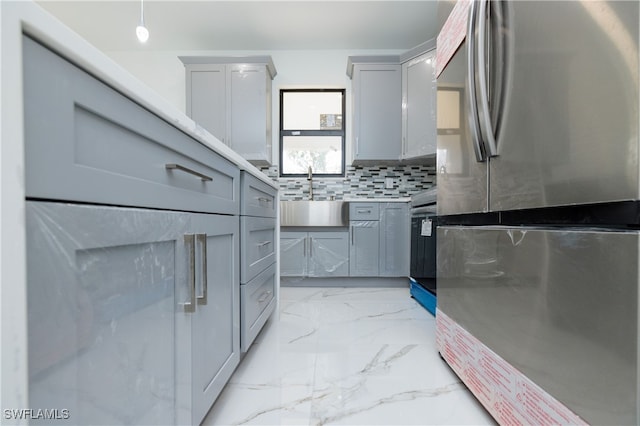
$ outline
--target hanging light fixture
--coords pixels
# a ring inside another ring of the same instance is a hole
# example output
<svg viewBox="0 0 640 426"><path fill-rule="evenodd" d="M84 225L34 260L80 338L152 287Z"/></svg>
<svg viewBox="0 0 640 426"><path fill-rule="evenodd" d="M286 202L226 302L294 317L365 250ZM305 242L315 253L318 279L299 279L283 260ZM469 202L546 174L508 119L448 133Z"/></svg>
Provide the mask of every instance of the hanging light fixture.
<svg viewBox="0 0 640 426"><path fill-rule="evenodd" d="M138 39L141 43L145 43L148 40L149 36L149 32L144 23L144 8L143 1L145 0L141 0L141 16L139 25L136 28L136 35Z"/></svg>

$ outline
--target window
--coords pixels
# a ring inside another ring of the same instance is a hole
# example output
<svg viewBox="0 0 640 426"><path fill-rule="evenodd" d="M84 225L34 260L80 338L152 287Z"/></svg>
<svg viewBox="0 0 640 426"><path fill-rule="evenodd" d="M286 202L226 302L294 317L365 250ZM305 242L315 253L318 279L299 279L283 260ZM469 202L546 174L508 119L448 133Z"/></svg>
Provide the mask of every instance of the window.
<svg viewBox="0 0 640 426"><path fill-rule="evenodd" d="M344 121L345 99L345 89L291 89L280 91L280 176L306 176L311 166L314 175L329 176L344 176L345 162L345 125Z"/></svg>

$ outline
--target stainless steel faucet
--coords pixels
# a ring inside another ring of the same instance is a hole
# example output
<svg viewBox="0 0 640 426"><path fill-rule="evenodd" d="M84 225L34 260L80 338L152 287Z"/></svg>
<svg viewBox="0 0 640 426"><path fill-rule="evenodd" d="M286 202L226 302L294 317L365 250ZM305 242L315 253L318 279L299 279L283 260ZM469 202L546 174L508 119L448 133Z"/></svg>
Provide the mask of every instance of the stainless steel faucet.
<svg viewBox="0 0 640 426"><path fill-rule="evenodd" d="M308 169L308 175L307 179L309 182L309 199L313 201L313 179L312 166L309 166Z"/></svg>

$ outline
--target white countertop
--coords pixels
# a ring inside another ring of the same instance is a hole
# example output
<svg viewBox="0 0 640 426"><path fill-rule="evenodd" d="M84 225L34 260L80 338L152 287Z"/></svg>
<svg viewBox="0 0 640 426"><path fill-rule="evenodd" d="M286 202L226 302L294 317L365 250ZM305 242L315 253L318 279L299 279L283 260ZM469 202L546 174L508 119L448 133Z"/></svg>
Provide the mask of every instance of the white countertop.
<svg viewBox="0 0 640 426"><path fill-rule="evenodd" d="M15 75L14 85L20 89L22 85L21 64L21 46L20 33L24 32L101 80L201 143L274 188L278 188L276 183L238 154L220 141L190 118L111 59L67 27L35 3L28 1L19 2L1 2L2 12L2 54L3 74L10 64L12 69L8 72ZM22 91L11 91L7 94L3 83L3 107L10 105L21 106Z"/></svg>

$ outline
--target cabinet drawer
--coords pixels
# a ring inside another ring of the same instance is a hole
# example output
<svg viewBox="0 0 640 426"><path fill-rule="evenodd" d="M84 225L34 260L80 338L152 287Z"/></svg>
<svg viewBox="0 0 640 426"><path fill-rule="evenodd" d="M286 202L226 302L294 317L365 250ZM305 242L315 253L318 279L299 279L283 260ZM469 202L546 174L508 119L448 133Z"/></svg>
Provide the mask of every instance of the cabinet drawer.
<svg viewBox="0 0 640 426"><path fill-rule="evenodd" d="M275 283L276 265L273 264L248 283L241 286L241 351L246 352L251 344L254 340L275 308Z"/></svg>
<svg viewBox="0 0 640 426"><path fill-rule="evenodd" d="M277 190L248 173L243 171L241 174L241 215L276 218L276 204Z"/></svg>
<svg viewBox="0 0 640 426"><path fill-rule="evenodd" d="M271 218L243 217L241 219L241 283L247 283L276 260L275 248L276 220Z"/></svg>
<svg viewBox="0 0 640 426"><path fill-rule="evenodd" d="M361 203L358 202L354 203L349 203L349 220L379 220L379 205L376 203Z"/></svg>
<svg viewBox="0 0 640 426"><path fill-rule="evenodd" d="M24 67L26 163L26 196L36 198L229 214L239 214L239 201L240 175L237 166L113 89L31 39L24 37Z"/></svg>

